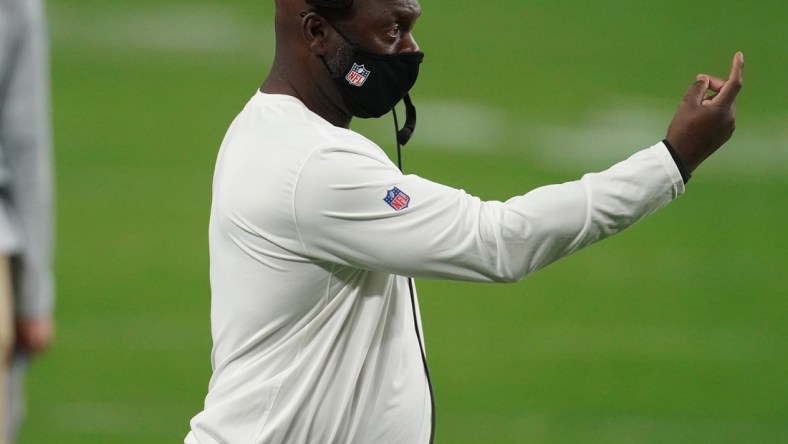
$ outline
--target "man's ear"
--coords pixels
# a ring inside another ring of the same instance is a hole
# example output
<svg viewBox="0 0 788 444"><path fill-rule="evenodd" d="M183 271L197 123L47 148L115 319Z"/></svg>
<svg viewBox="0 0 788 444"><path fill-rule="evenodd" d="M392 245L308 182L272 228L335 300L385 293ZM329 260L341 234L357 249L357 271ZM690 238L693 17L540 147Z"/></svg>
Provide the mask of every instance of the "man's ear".
<svg viewBox="0 0 788 444"><path fill-rule="evenodd" d="M313 54L320 56L325 55L328 50L328 33L326 32L328 25L324 18L314 12L309 12L303 15L302 22L302 35L306 42L308 47Z"/></svg>

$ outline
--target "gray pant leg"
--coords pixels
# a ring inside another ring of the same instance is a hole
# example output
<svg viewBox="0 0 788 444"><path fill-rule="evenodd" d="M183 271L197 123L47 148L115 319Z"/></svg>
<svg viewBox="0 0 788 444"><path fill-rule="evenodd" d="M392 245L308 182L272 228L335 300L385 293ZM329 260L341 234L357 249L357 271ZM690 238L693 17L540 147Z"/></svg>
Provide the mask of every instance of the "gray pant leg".
<svg viewBox="0 0 788 444"><path fill-rule="evenodd" d="M28 363L28 357L18 352L14 358L7 382L7 391L8 397L6 405L6 416L5 420L6 428L6 444L13 444L17 440L25 414L26 408L24 390L24 378Z"/></svg>

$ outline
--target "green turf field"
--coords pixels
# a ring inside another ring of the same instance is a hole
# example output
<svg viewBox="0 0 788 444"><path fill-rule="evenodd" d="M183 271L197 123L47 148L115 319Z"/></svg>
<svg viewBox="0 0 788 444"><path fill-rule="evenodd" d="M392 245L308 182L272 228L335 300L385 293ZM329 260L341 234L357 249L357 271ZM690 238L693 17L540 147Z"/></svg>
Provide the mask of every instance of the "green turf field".
<svg viewBox="0 0 788 444"><path fill-rule="evenodd" d="M734 51L745 51L745 87L740 96L738 130L731 142L697 171L684 197L630 231L580 253L514 285L418 282L424 327L437 400L437 443L777 443L788 437L788 173L788 55L785 27L788 5L784 0L749 2L722 0L709 5L670 0L629 2L424 0L416 36L427 55L413 97L420 111L419 127L405 154L405 169L489 199L503 200L542 184L574 179L661 139L677 103L699 71L726 77ZM210 352L207 229L213 159L226 127L264 78L272 53L272 1L144 0L128 1L50 0L58 198L58 337L54 348L29 371L29 418L21 443L181 443L191 417L200 410L210 374ZM391 120L387 118L354 125L392 153Z"/></svg>

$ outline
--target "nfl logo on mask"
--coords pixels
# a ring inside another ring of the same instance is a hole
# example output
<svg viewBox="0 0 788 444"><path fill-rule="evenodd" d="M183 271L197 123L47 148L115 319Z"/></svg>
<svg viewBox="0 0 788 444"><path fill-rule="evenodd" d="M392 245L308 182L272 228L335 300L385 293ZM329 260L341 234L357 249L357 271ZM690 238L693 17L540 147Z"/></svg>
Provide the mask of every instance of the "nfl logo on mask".
<svg viewBox="0 0 788 444"><path fill-rule="evenodd" d="M387 194L384 200L390 206L395 210L399 211L408 207L410 199L410 197L395 186L391 190L387 190Z"/></svg>
<svg viewBox="0 0 788 444"><path fill-rule="evenodd" d="M367 70L364 65L359 65L354 62L352 67L348 73L345 78L350 85L357 86L359 87L363 85L371 73L371 71Z"/></svg>

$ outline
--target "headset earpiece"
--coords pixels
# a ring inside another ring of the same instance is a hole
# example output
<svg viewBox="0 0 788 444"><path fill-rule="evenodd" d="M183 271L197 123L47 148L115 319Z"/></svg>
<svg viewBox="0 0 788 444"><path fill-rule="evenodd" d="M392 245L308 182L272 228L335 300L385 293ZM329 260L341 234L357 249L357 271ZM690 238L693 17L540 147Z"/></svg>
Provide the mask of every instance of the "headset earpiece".
<svg viewBox="0 0 788 444"><path fill-rule="evenodd" d="M329 9L344 9L349 8L352 3L352 0L306 0L306 3L310 5L315 7L319 7Z"/></svg>

